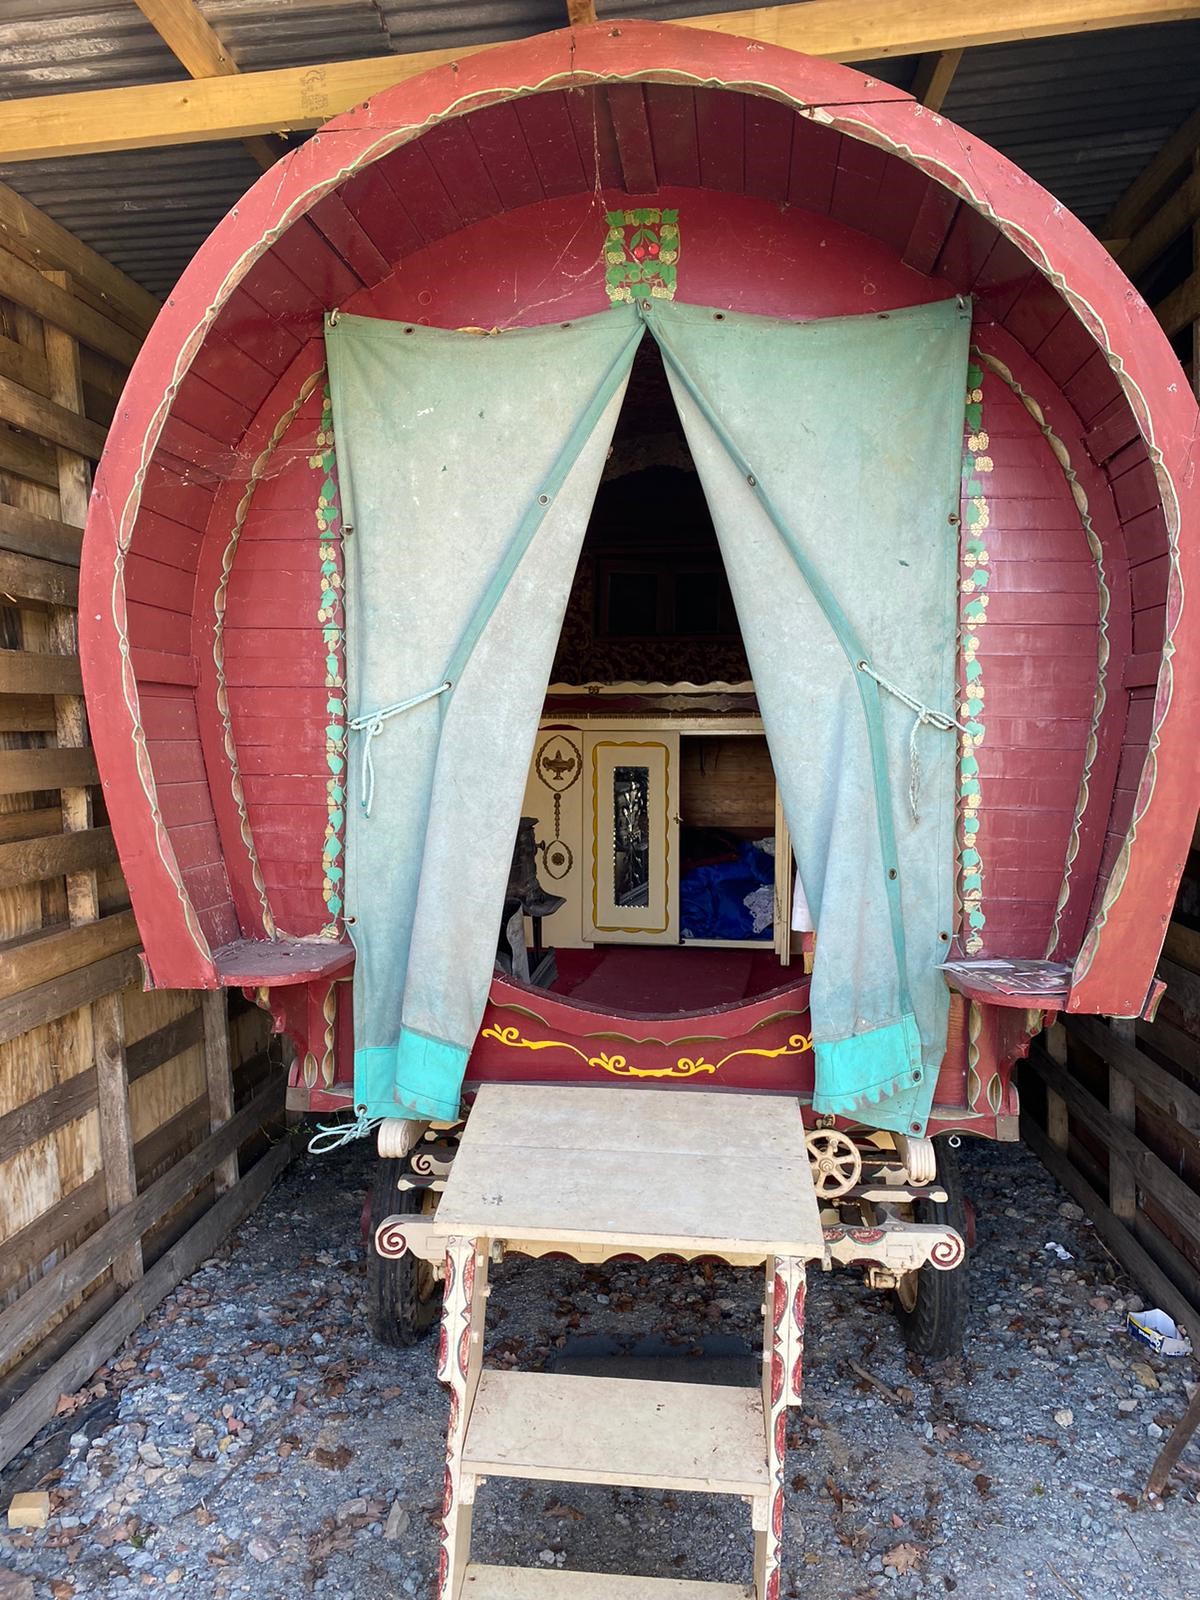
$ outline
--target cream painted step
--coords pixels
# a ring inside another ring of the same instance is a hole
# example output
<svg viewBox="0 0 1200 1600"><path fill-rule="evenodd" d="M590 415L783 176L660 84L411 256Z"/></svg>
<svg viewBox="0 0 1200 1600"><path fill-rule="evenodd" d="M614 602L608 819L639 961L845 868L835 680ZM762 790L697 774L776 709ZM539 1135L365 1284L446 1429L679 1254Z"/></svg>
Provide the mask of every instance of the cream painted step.
<svg viewBox="0 0 1200 1600"><path fill-rule="evenodd" d="M580 1572L551 1569L538 1569L471 1564L467 1567L461 1592L463 1600L752 1600L752 1589L739 1585Z"/></svg>
<svg viewBox="0 0 1200 1600"><path fill-rule="evenodd" d="M762 1496L768 1493L767 1450L760 1389L490 1370L482 1373L464 1443L463 1470L471 1474Z"/></svg>

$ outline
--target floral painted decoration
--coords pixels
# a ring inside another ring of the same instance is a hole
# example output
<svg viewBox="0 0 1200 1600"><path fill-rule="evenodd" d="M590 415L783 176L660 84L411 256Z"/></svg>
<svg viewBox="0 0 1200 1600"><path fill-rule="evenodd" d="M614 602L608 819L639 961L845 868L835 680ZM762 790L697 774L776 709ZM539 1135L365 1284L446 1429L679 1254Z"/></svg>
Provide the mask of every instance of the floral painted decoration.
<svg viewBox="0 0 1200 1600"><path fill-rule="evenodd" d="M634 208L606 212L608 231L604 249L606 293L613 303L655 298L674 300L680 247L678 209Z"/></svg>

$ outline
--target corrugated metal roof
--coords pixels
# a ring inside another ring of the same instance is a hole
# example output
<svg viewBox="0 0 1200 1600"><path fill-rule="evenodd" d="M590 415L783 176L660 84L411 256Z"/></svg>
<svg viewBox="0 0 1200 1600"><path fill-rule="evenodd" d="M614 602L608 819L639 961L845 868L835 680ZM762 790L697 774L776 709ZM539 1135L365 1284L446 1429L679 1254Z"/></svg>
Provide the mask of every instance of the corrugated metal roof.
<svg viewBox="0 0 1200 1600"><path fill-rule="evenodd" d="M1195 103L1200 51L1200 21L983 47L966 52L943 108L946 114L1005 153L1093 227ZM217 144L18 164L0 170L1 177L160 296L170 287L200 242L258 173L240 144ZM564 25L564 0L198 0L201 9L243 71L486 43L522 37ZM182 69L131 0L0 0L0 98L180 79ZM601 19L638 17L664 21L738 8L725 0L599 0ZM861 69L907 90L918 67L914 56L855 64Z"/></svg>

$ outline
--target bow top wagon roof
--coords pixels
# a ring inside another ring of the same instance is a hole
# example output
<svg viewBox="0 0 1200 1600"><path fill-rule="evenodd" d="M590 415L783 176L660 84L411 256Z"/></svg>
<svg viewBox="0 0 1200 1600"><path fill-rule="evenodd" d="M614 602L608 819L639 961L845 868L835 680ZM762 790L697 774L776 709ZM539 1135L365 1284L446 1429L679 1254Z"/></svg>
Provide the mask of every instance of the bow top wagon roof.
<svg viewBox="0 0 1200 1600"><path fill-rule="evenodd" d="M1008 156L1094 229L1170 133L1195 107L1195 67L1200 60L1200 19L980 46L966 50L943 104L945 115ZM224 141L6 163L0 154L0 177L159 297L164 297L205 237L259 174L259 167L243 143ZM418 5L409 0L195 0L233 65L243 73L438 50L463 52L561 27L568 19L564 0L442 0ZM80 91L180 82L182 65L132 0L0 0L0 101ZM623 18L676 21L718 12L735 17L759 8L690 0L600 0L598 17L619 26ZM908 93L921 67L915 54L855 60L857 68Z"/></svg>

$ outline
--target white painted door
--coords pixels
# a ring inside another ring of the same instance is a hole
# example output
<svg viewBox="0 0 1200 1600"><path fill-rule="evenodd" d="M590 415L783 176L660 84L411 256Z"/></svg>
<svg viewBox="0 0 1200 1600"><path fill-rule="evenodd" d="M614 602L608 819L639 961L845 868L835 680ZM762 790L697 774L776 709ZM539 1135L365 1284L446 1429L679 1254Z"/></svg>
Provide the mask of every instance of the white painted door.
<svg viewBox="0 0 1200 1600"><path fill-rule="evenodd" d="M657 732L642 738L594 733L585 740L585 782L589 824L585 844L590 860L590 881L585 881L584 927L586 936L600 943L678 943L679 853L678 783L679 745L678 734Z"/></svg>

